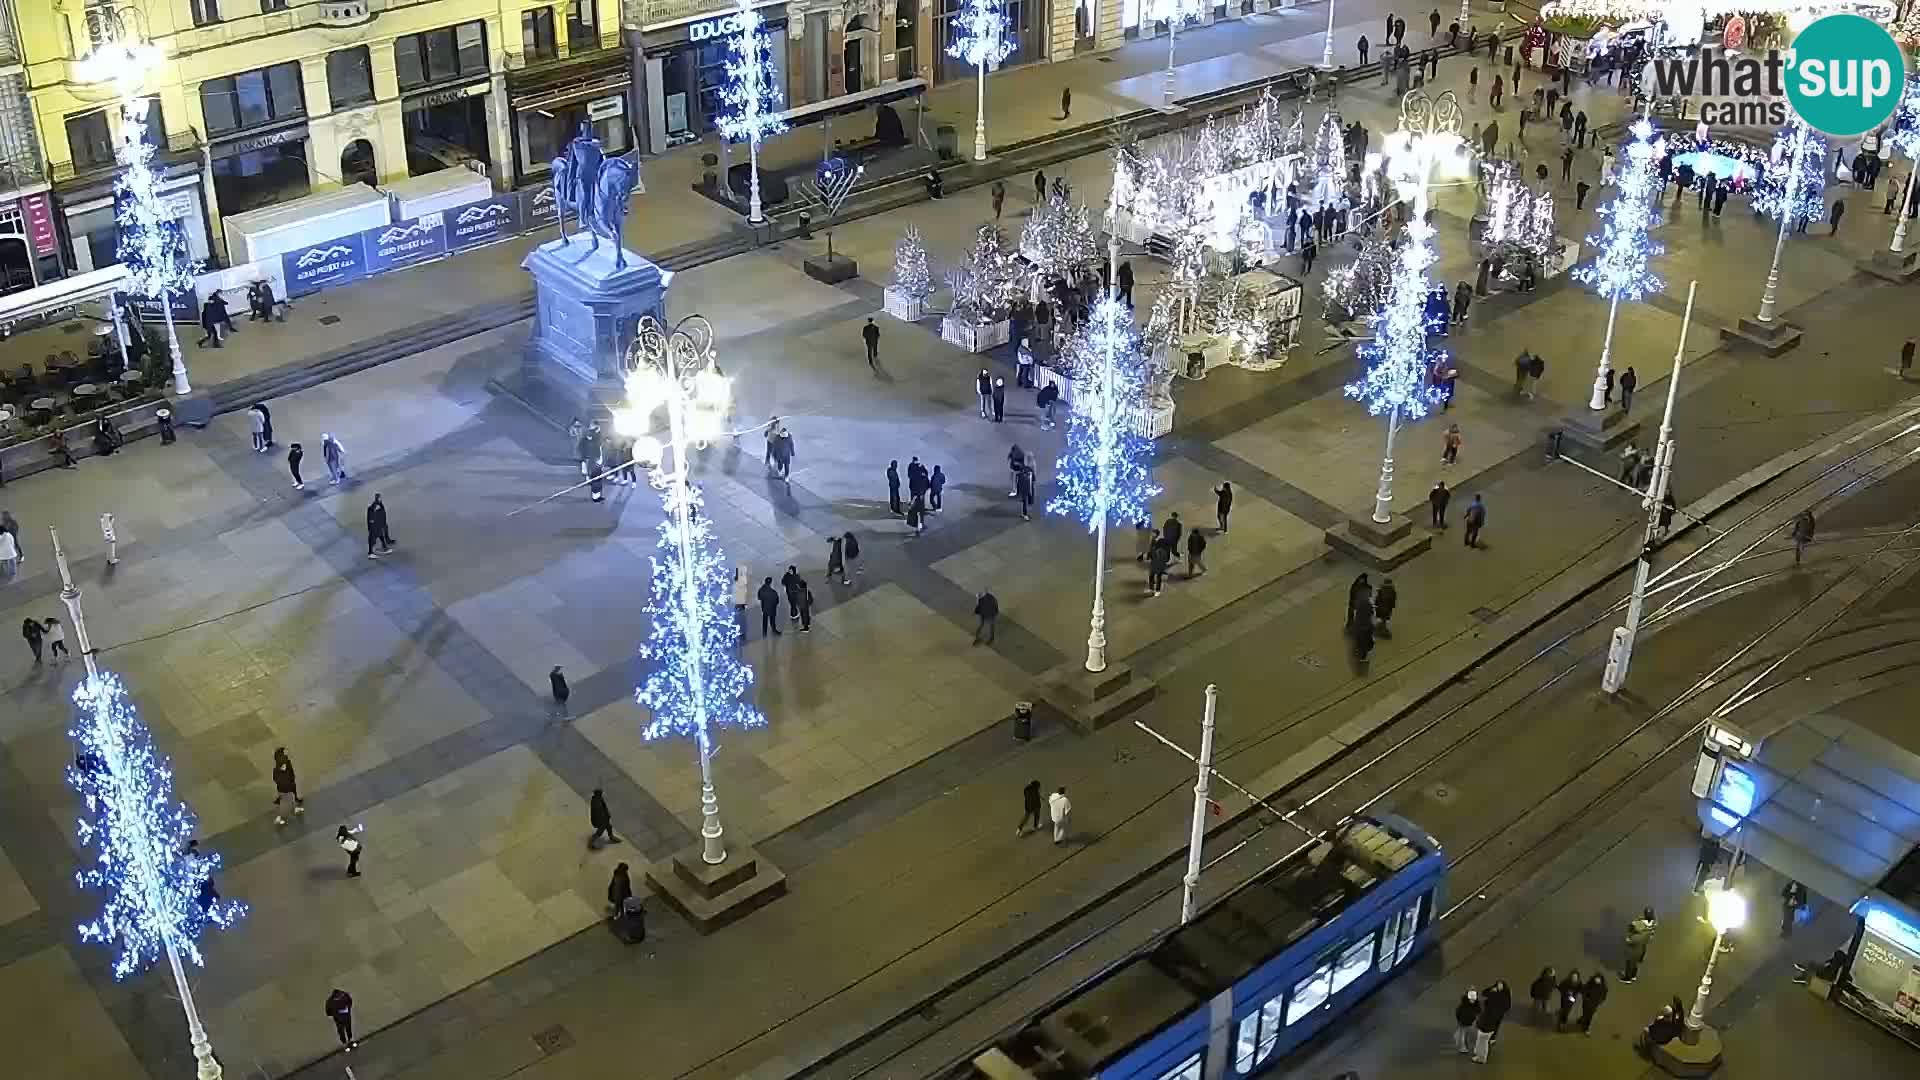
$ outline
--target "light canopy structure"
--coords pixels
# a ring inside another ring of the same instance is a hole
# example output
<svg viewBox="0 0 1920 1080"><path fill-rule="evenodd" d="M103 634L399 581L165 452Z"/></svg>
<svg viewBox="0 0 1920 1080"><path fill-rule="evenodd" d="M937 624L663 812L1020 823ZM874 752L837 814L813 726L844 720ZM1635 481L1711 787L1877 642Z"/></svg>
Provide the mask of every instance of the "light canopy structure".
<svg viewBox="0 0 1920 1080"><path fill-rule="evenodd" d="M784 91L775 83L771 38L751 0L740 0L732 18L739 28L729 41L729 57L726 68L727 81L721 92L722 110L716 121L721 134L729 140L748 142L750 157L749 222L756 224L764 222L758 164L761 142L788 129L779 116Z"/></svg>
<svg viewBox="0 0 1920 1080"><path fill-rule="evenodd" d="M948 55L974 66L977 78L976 119L974 158L983 162L987 156L986 122L984 112L984 89L986 72L997 68L1017 47L1003 0L966 0L965 6L953 17L954 39L947 48Z"/></svg>
<svg viewBox="0 0 1920 1080"><path fill-rule="evenodd" d="M1111 522L1135 522L1148 518L1150 500L1161 492L1151 479L1152 442L1144 432L1148 392L1148 359L1132 313L1110 289L1093 307L1086 326L1069 341L1066 355L1074 386L1065 453L1057 465L1057 492L1046 506L1048 512L1085 521L1096 538L1093 602L1086 669L1098 673L1106 668L1104 593L1107 528Z"/></svg>
<svg viewBox="0 0 1920 1080"><path fill-rule="evenodd" d="M727 858L711 767L715 729L724 727L755 728L766 726L766 717L745 698L753 682L752 670L737 656L740 631L731 602L731 576L706 516L699 514L703 496L690 480L689 451L723 435L730 387L717 368L711 327L703 317L692 314L670 329L644 316L628 353L627 405L615 412L616 429L635 439L634 459L650 466L667 512L658 529L657 553L652 559L652 585L645 609L651 630L639 649L648 671L636 691L636 699L650 714L641 734L648 740L687 736L697 744L701 769L702 857L707 864L720 864ZM665 408L669 439L664 443L647 435L655 412Z"/></svg>
<svg viewBox="0 0 1920 1080"><path fill-rule="evenodd" d="M1756 209L1780 222L1772 261L1766 280L1756 321L1764 325L1772 324L1777 297L1781 258L1788 233L1797 226L1819 219L1825 212L1823 193L1826 175L1827 144L1823 137L1796 119L1776 136L1769 167L1760 192L1752 199Z"/></svg>
<svg viewBox="0 0 1920 1080"><path fill-rule="evenodd" d="M1597 211L1602 221L1601 232L1586 239L1599 252L1593 262L1573 270L1574 279L1590 287L1609 302L1608 320L1589 404L1591 411L1601 411L1607 406L1607 377L1611 370L1611 348L1620 302L1636 303L1662 290L1662 280L1649 269L1650 260L1665 251L1649 234L1660 220L1656 199L1661 186L1657 174L1657 163L1665 156L1665 144L1648 121L1642 118L1630 128L1632 137L1623 150L1617 197Z"/></svg>

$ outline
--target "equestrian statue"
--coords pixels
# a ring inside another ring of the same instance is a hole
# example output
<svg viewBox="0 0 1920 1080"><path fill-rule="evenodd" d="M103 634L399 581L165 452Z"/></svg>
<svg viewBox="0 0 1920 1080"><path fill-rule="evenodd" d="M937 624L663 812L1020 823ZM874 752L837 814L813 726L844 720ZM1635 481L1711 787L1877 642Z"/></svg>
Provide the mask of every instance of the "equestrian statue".
<svg viewBox="0 0 1920 1080"><path fill-rule="evenodd" d="M568 239L564 220L569 209L593 241L588 253L596 252L600 237L605 236L615 248L615 269L625 268L622 231L631 196L639 185L638 164L630 157L605 158L600 141L592 135L588 124L583 122L576 137L569 142L566 153L552 161L551 173L563 243Z"/></svg>

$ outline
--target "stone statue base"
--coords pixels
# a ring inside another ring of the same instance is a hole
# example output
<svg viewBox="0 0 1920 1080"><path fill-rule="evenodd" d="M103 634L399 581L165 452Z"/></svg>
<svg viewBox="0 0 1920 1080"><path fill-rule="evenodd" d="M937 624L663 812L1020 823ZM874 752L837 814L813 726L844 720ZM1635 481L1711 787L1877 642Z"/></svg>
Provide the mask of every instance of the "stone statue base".
<svg viewBox="0 0 1920 1080"><path fill-rule="evenodd" d="M596 247L589 236L579 234L537 246L521 264L534 278L536 297L535 322L523 354L518 387L509 390L542 413L569 411L574 415L599 414L625 397L623 360L639 319L647 314L665 322L665 297L672 275L633 252L624 252L624 267L615 268L615 247L603 237Z"/></svg>

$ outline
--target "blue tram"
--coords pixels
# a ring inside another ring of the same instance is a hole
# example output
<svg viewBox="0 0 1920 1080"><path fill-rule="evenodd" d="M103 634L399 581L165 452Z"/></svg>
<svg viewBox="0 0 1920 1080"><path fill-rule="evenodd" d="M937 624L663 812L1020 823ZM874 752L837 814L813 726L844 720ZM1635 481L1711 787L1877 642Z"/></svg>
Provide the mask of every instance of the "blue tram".
<svg viewBox="0 0 1920 1080"><path fill-rule="evenodd" d="M1385 815L1353 820L1335 835L1275 865L1154 945L1090 980L971 1062L970 1076L990 1080L1214 1080L1259 1075L1409 963L1429 942L1432 921L1443 900L1445 862L1436 840L1403 818Z"/></svg>

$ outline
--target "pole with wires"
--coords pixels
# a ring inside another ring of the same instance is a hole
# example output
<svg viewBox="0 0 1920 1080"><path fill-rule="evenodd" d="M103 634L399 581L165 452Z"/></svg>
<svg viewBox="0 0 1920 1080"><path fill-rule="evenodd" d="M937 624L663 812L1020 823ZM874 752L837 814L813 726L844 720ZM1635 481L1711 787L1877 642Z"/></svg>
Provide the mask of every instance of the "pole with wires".
<svg viewBox="0 0 1920 1080"><path fill-rule="evenodd" d="M1607 694L1617 693L1625 683L1652 572L1653 551L1660 534L1660 518L1670 481L1673 452L1672 423L1678 383L1697 285L1696 280L1690 286L1662 420L1654 451L1655 472L1642 502L1647 515L1641 550L1635 564L1635 573L1624 625L1614 629L1608 651L1608 660L1603 674L1602 687Z"/></svg>
<svg viewBox="0 0 1920 1080"><path fill-rule="evenodd" d="M1202 857L1212 769L1217 699L1217 685L1209 684L1206 688L1200 752L1198 758L1186 872L1183 881L1181 924L1190 923L1194 910L1196 893L1202 867Z"/></svg>

